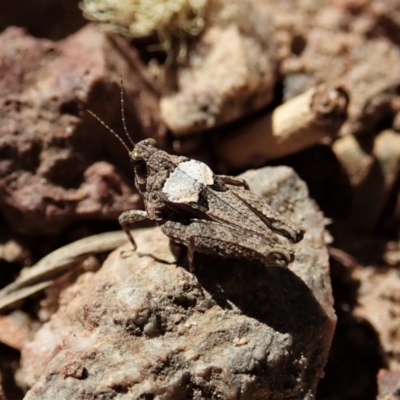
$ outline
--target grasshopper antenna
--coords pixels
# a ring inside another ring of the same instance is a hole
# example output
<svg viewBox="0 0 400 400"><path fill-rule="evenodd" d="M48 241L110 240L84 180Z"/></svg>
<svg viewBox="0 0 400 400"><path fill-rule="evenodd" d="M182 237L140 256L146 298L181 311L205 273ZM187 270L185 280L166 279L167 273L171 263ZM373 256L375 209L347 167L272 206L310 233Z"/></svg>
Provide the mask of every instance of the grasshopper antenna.
<svg viewBox="0 0 400 400"><path fill-rule="evenodd" d="M120 80L120 87L121 109L121 113L123 125L125 133L126 136L131 144L132 144L133 148L135 147L135 143L129 133L127 128L126 123L124 108L125 108L124 103L124 92L123 79L121 75Z"/></svg>
<svg viewBox="0 0 400 400"><path fill-rule="evenodd" d="M87 112L91 115L97 120L110 132L117 138L124 147L128 153L129 154L131 152L126 144L119 135L117 135L115 131L112 129L103 121L94 113L90 110L87 109Z"/></svg>

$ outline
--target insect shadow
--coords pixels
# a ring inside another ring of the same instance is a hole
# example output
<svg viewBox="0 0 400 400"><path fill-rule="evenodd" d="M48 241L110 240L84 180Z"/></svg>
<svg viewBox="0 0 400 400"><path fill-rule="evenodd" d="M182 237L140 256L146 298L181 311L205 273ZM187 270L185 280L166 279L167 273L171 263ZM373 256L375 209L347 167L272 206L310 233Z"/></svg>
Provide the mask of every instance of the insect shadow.
<svg viewBox="0 0 400 400"><path fill-rule="evenodd" d="M213 256L202 254L196 254L195 260L196 276L202 288L210 293L214 300L222 309L238 309L244 314L261 322L282 333L289 333L293 336L299 335L303 337L309 335L313 336L324 330L325 323L329 323L328 316L310 289L299 276L287 268L269 267L255 261L231 259L223 259Z"/></svg>

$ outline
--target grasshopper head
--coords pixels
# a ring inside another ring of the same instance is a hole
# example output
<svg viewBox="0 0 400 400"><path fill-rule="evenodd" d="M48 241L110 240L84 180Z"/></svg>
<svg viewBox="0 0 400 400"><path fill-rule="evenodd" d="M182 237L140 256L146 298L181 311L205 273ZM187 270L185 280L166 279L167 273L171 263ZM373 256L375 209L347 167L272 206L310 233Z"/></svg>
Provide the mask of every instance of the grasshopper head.
<svg viewBox="0 0 400 400"><path fill-rule="evenodd" d="M134 148L129 154L132 163L135 165L139 164L148 160L155 151L157 151L156 146L156 142L153 138L149 138L141 141L136 144Z"/></svg>

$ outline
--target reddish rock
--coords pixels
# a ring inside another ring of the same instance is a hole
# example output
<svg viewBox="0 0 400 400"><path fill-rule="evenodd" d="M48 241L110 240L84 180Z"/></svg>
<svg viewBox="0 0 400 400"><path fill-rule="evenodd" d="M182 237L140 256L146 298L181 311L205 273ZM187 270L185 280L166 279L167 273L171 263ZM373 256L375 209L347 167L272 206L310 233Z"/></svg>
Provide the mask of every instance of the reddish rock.
<svg viewBox="0 0 400 400"><path fill-rule="evenodd" d="M39 328L33 322L29 316L25 313L17 310L7 315L0 315L0 342L5 344L8 346L20 351L26 341L33 339L32 338L35 328Z"/></svg>
<svg viewBox="0 0 400 400"><path fill-rule="evenodd" d="M378 388L379 392L378 393L377 400L396 400L399 398L400 390L400 372L396 371L390 371L385 369L381 369L378 374Z"/></svg>
<svg viewBox="0 0 400 400"><path fill-rule="evenodd" d="M136 138L152 136L162 141L165 130L158 117L158 101L141 76L140 71L131 65L104 33L94 26L89 25L76 33L58 42L34 38L16 28L9 28L0 35L0 90L2 94L0 101L0 210L13 229L24 234L33 235L56 233L75 222L85 220L115 220L122 211L139 206L140 200L134 193L132 176L127 176L122 167L129 171L129 159L120 143L85 111L90 108L120 133L122 129L120 110L120 76L124 79L127 121ZM130 59L137 59L136 53L131 49ZM140 69L140 62L135 66Z"/></svg>
<svg viewBox="0 0 400 400"><path fill-rule="evenodd" d="M372 267L358 268L353 272L353 278L359 281L357 304L353 312L356 317L366 319L378 334L382 356L385 364L391 370L399 370L400 366L400 333L399 329L400 319L400 274L397 268L376 268Z"/></svg>

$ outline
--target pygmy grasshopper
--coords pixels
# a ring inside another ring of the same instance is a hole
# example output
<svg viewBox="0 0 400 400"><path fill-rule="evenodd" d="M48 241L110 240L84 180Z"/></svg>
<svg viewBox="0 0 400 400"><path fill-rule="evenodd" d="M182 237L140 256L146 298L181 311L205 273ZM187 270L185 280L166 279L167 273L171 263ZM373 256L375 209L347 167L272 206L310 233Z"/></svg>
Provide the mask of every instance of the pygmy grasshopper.
<svg viewBox="0 0 400 400"><path fill-rule="evenodd" d="M136 187L143 197L145 210L131 210L123 212L119 218L119 222L136 251L136 244L129 228L136 222L146 219L155 220L166 235L171 239L188 247L189 268L193 270L194 251L220 256L257 260L268 266L286 267L294 258L290 245L284 243L282 236L295 243L303 238L303 230L292 223L270 207L265 201L250 191L246 182L229 176L215 175L207 165L199 161L182 156L171 155L157 148L155 139L146 139L134 144L127 131L123 109L123 97L121 93L122 120L125 132L133 147L130 151L124 140L94 114L89 111L93 116L118 138L127 151L134 168Z"/></svg>

